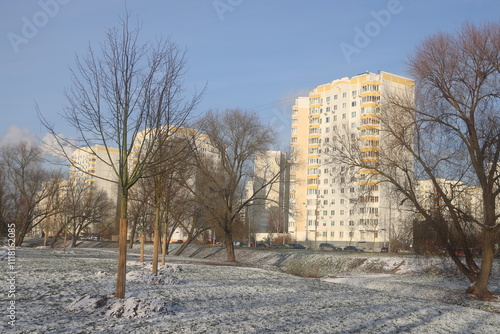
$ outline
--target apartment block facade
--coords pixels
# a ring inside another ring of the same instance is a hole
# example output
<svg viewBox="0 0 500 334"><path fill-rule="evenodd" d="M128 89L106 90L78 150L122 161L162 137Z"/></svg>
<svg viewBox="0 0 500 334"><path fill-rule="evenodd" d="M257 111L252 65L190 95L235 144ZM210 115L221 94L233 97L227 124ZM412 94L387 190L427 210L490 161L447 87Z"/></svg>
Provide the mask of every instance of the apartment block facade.
<svg viewBox="0 0 500 334"><path fill-rule="evenodd" d="M288 232L288 224L289 216L288 212L289 200L289 173L287 157L284 152L271 150L256 156L254 162L254 174L253 181L247 183L247 198L255 194L255 198L249 208L249 212L251 220L251 230L255 235L255 240L263 240L269 236L275 238Z"/></svg>
<svg viewBox="0 0 500 334"><path fill-rule="evenodd" d="M360 155L364 161L377 162L380 150L384 147L383 126L380 121L380 115L384 113L383 106L384 93L395 89L406 92L413 92L414 82L410 79L385 72L373 73L367 72L351 77L345 77L313 88L307 97L298 97L292 109L291 142L291 149L294 162L290 174L290 197L291 207L294 213L289 225L289 229L293 239L313 246L325 242L341 246L353 245L366 249L378 249L388 242L398 228L408 219L409 213L397 206L391 195L393 193L386 183L380 183L377 175L371 170L363 170L334 163L335 145L339 142L355 141Z"/></svg>
<svg viewBox="0 0 500 334"><path fill-rule="evenodd" d="M112 182L118 179L113 169L113 165L117 166L118 158L118 149L114 148L109 148L99 145L95 145L91 147L81 148L74 151L71 157L75 166L70 167L70 180L80 180L87 183L88 186L97 189L105 191L110 199L116 202L118 194L118 187L117 182Z"/></svg>

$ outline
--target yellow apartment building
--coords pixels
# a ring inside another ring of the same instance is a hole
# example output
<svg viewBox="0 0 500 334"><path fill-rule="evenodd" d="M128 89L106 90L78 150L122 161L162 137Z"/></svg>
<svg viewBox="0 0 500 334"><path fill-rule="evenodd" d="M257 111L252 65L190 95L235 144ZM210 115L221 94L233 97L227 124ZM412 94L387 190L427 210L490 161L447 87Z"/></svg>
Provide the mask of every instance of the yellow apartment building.
<svg viewBox="0 0 500 334"><path fill-rule="evenodd" d="M289 230L293 239L315 247L325 242L342 247L353 245L366 250L380 250L407 220L409 213L407 209L399 207L390 197L391 192L388 185L379 182L378 177L369 170L356 170L352 167L337 165L330 159L334 153L334 141L355 141L364 162L378 162L379 152L384 146L383 125L380 124L380 115L384 113L382 102L389 91L409 92L413 96L414 80L385 72L373 73L367 72L351 77L345 77L316 87L309 91L309 96L297 98L292 110L291 139L291 153L295 163L290 172L290 204L294 214L289 224Z"/></svg>

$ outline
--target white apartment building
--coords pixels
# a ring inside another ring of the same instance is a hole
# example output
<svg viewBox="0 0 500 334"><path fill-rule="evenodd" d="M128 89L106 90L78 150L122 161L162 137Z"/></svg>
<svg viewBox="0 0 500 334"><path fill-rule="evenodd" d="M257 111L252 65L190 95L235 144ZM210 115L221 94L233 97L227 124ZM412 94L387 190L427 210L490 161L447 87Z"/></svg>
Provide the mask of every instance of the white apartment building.
<svg viewBox="0 0 500 334"><path fill-rule="evenodd" d="M118 190L117 177L113 169L113 165L118 165L118 149L114 148L109 148L99 145L94 145L94 146L78 149L74 151L71 157L74 165L70 167L70 180L81 180L96 189L102 190L106 192L108 196L112 201L117 202Z"/></svg>
<svg viewBox="0 0 500 334"><path fill-rule="evenodd" d="M250 207L251 229L255 234L256 240L262 240L269 236L276 237L286 234L288 230L289 184L289 171L286 153L279 151L266 151L265 154L255 156L254 164L254 178L252 182L247 184L247 198L254 194L256 195ZM250 185L253 189L249 193Z"/></svg>
<svg viewBox="0 0 500 334"><path fill-rule="evenodd" d="M482 193L481 188L477 187L469 186L460 181L439 178L435 180L438 183L439 187L452 202L454 206L478 219L481 219L483 214L482 209ZM417 196L424 209L431 211L435 210L438 211L442 210L445 206L443 199L439 194L432 180L418 180ZM443 212L444 216L446 216L447 212Z"/></svg>
<svg viewBox="0 0 500 334"><path fill-rule="evenodd" d="M368 162L377 162L384 145L383 129L380 123L380 116L384 111L381 103L387 91L396 89L413 94L414 82L410 79L385 72L373 73L366 72L352 77L344 77L311 89L308 97L299 97L292 109L292 126L291 149L295 164L291 171L290 199L295 215L289 226L292 237L296 240L314 246L326 242L342 247L353 245L365 249L378 249L389 242L394 233L408 218L409 212L397 205L397 201L391 200L391 191L385 183L379 183L378 177L370 170L356 170L352 167L337 165L332 162L334 141L357 141L362 159Z"/></svg>

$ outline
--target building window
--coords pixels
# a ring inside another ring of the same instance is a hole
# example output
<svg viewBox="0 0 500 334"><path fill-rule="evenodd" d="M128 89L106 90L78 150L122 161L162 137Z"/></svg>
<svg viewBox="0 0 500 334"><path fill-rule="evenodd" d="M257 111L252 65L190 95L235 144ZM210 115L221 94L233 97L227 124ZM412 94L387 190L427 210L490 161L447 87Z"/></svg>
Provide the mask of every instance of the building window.
<svg viewBox="0 0 500 334"><path fill-rule="evenodd" d="M333 221L331 221L331 225L332 227L335 226L335 222Z"/></svg>
<svg viewBox="0 0 500 334"><path fill-rule="evenodd" d="M354 107L356 106L356 101L352 101L354 102L351 102L351 106ZM355 113L354 112L354 114L355 114ZM354 117L354 116L353 115L353 117Z"/></svg>
<svg viewBox="0 0 500 334"><path fill-rule="evenodd" d="M335 236L333 230L331 233L330 231L330 236L333 238Z"/></svg>
<svg viewBox="0 0 500 334"><path fill-rule="evenodd" d="M339 238L343 238L343 232L339 232Z"/></svg>

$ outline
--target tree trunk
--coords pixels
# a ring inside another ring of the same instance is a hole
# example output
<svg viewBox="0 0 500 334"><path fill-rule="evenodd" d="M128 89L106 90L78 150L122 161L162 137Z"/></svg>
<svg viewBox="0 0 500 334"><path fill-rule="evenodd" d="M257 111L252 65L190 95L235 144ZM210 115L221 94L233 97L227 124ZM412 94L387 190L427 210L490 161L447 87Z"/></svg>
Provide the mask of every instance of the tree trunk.
<svg viewBox="0 0 500 334"><path fill-rule="evenodd" d="M154 237L153 238L153 252L152 271L153 275L157 275L158 271L158 258L160 246L160 210L159 205L157 205L155 211Z"/></svg>
<svg viewBox="0 0 500 334"><path fill-rule="evenodd" d="M50 245L51 247L55 247L54 246L56 243L65 227L64 225L62 226L61 226L53 238Z"/></svg>
<svg viewBox="0 0 500 334"><path fill-rule="evenodd" d="M64 236L63 247L63 251L66 252L67 235L67 228L65 228L64 231Z"/></svg>
<svg viewBox="0 0 500 334"><path fill-rule="evenodd" d="M154 232L153 243L153 251L152 270L152 274L157 275L158 271L158 266L159 246L160 232L159 230L155 228Z"/></svg>
<svg viewBox="0 0 500 334"><path fill-rule="evenodd" d="M471 284L467 290L467 292L476 296L481 299L485 300L489 300L494 299L494 295L488 290L488 284L493 264L495 253L494 245L495 245L494 231L490 230L484 232L483 238L482 249L482 257L481 268L477 276L477 280Z"/></svg>
<svg viewBox="0 0 500 334"><path fill-rule="evenodd" d="M166 262L167 248L167 230L165 226L165 231L163 235L162 253L161 261L161 265L164 266L165 266Z"/></svg>
<svg viewBox="0 0 500 334"><path fill-rule="evenodd" d="M176 256L182 255L180 254L185 250L189 243L188 242L189 239L184 242L183 243L177 250L174 254Z"/></svg>
<svg viewBox="0 0 500 334"><path fill-rule="evenodd" d="M120 218L120 223L118 255L118 261L117 280L115 296L117 298L124 298L125 294L126 276L126 269L127 237L127 218Z"/></svg>
<svg viewBox="0 0 500 334"><path fill-rule="evenodd" d="M144 257L145 241L145 237L144 232L141 236L140 241L140 261L141 263L144 262Z"/></svg>
<svg viewBox="0 0 500 334"><path fill-rule="evenodd" d="M77 235L73 235L72 239L71 248L72 248L76 247L77 241L77 237L78 233Z"/></svg>
<svg viewBox="0 0 500 334"><path fill-rule="evenodd" d="M21 232L19 232L16 236L15 245L16 247L20 247L22 244L24 240L25 234L24 234ZM16 231L17 233L17 230Z"/></svg>
<svg viewBox="0 0 500 334"><path fill-rule="evenodd" d="M137 219L135 219L132 226L130 238L129 248L132 249L133 247L136 231Z"/></svg>
<svg viewBox="0 0 500 334"><path fill-rule="evenodd" d="M227 261L230 262L236 262L234 248L234 246L232 242L228 242L226 246L227 254Z"/></svg>
<svg viewBox="0 0 500 334"><path fill-rule="evenodd" d="M227 261L230 262L236 262L234 248L234 246L232 238L232 232L230 231L225 231L225 238L227 254Z"/></svg>

